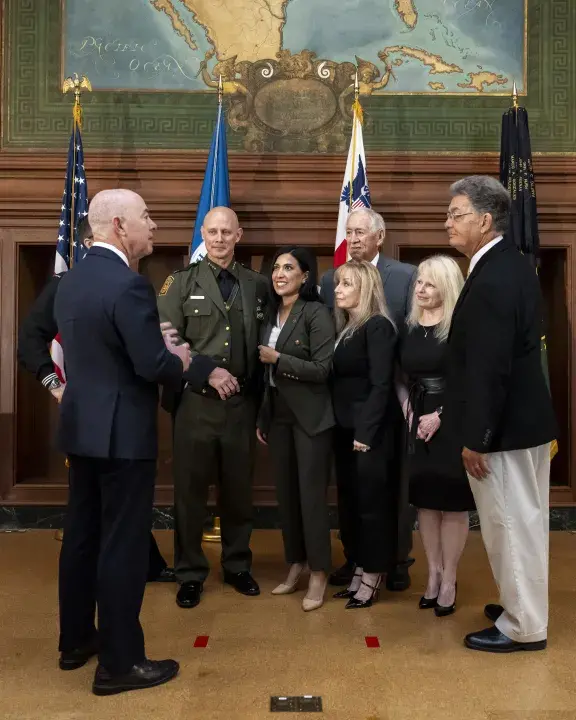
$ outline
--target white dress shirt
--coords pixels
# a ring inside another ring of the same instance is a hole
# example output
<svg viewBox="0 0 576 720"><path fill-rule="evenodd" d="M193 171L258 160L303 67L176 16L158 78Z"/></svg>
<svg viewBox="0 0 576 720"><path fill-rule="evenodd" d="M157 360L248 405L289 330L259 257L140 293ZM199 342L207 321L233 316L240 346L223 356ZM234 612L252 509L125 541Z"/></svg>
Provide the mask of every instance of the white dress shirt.
<svg viewBox="0 0 576 720"><path fill-rule="evenodd" d="M124 253L114 246L110 244L98 241L93 243L92 247L100 247L108 250L114 253L120 257L125 263L129 268L129 264L127 256Z"/></svg>
<svg viewBox="0 0 576 720"><path fill-rule="evenodd" d="M482 256L484 255L491 249L499 242L504 238L500 235L488 243L484 246L472 256L469 267L468 272L468 276L471 274L475 266Z"/></svg>
<svg viewBox="0 0 576 720"><path fill-rule="evenodd" d="M279 314L277 314L276 324L272 328L268 343L269 348L276 349L276 344L282 328L280 321ZM272 370L272 366L269 366L269 375L270 385L275 387L274 376Z"/></svg>

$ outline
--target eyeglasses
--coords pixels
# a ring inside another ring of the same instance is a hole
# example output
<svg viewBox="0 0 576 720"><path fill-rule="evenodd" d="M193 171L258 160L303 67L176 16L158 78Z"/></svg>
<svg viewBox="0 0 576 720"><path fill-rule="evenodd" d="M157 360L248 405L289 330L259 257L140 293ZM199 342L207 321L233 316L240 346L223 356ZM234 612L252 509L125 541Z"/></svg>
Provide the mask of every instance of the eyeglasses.
<svg viewBox="0 0 576 720"><path fill-rule="evenodd" d="M463 217L474 214L475 213L469 212L467 213L455 214L450 211L449 210L446 214L447 221L448 220L452 220L455 222L457 222Z"/></svg>

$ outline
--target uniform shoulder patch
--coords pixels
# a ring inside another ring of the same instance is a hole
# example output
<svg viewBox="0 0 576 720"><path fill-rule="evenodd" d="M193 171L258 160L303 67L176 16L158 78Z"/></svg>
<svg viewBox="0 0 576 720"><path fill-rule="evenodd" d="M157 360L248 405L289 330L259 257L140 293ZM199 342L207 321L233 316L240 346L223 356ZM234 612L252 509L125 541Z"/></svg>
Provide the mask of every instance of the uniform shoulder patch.
<svg viewBox="0 0 576 720"><path fill-rule="evenodd" d="M159 296L165 296L167 293L170 287L174 281L174 279L173 275L169 275L166 279L159 293Z"/></svg>

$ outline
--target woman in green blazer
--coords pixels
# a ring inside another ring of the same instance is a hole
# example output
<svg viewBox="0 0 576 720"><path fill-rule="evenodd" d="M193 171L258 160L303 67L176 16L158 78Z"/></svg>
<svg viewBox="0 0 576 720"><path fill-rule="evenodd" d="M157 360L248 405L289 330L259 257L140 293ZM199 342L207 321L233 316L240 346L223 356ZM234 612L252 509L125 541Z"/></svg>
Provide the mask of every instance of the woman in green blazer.
<svg viewBox="0 0 576 720"><path fill-rule="evenodd" d="M306 612L322 606L331 565L331 549L327 491L331 467L331 429L335 425L328 380L334 348L335 330L330 310L320 301L317 288L317 265L315 257L304 247L289 247L278 251L273 259L271 279L271 306L268 322L263 324L260 359L265 365L266 390L258 421L257 439L268 445L277 481L277 493L286 559L290 566L287 579L272 591L275 595L295 592L301 574L307 565L310 570L309 588L301 606Z"/></svg>

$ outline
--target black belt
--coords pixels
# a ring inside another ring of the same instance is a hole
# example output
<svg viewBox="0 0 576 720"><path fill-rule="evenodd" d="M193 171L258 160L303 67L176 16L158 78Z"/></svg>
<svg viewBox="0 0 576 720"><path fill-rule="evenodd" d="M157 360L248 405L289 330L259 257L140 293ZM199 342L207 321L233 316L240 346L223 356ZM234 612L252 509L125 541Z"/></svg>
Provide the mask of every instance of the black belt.
<svg viewBox="0 0 576 720"><path fill-rule="evenodd" d="M414 454L416 446L416 440L419 418L422 413L424 397L428 394L433 395L443 394L445 387L445 379L441 377L427 377L420 378L413 383L409 392L408 405L412 412L412 425L408 434L408 454Z"/></svg>

